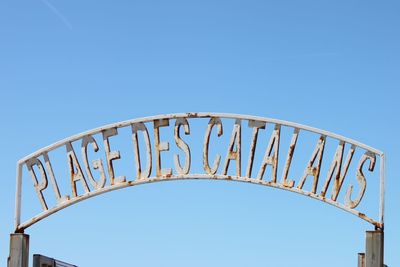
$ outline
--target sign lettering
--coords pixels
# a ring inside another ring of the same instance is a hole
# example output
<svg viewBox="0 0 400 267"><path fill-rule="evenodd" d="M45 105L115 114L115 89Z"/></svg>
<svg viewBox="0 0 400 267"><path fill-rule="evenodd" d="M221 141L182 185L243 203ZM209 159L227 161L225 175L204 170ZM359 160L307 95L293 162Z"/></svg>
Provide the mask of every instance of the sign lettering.
<svg viewBox="0 0 400 267"><path fill-rule="evenodd" d="M32 180L35 191L43 211L38 217L23 224L17 223L17 228L23 229L56 211L88 197L116 189L142 183L173 179L210 179L233 180L264 185L295 192L321 200L357 215L362 213L354 210L363 200L367 187L369 176L375 169L376 162L383 154L362 144L320 130L286 122L253 117L225 114L187 113L146 118L139 120L129 121L96 129L76 136L47 149L41 150L22 160L20 164L25 165ZM130 173L117 170L125 176L116 176L114 162L121 160L126 156L118 149L113 141L119 138L119 128L130 128L130 136L128 140L131 156L135 160L131 163L134 171ZM52 163L51 155L52 151L62 146L66 147L66 165L68 169L70 188L69 192L59 186L61 182L65 183L65 177L56 176ZM312 152L297 151L303 132L312 133L316 138L314 143L310 142L306 145ZM303 166L302 176L296 177L290 176L292 166L301 158L307 158L307 152L310 157ZM202 126L196 127L203 129L204 143L194 139L191 124L196 120L201 121ZM328 139L337 143L333 158L324 156ZM355 173L349 173L357 150L363 151L355 168ZM379 226L381 222L363 215L359 216L374 224ZM347 186L343 199L338 198L346 181ZM77 154L74 149L73 143L80 144L81 153ZM54 205L50 205L48 199L51 195L55 197ZM232 129L229 135L224 136L224 129ZM242 157L247 158L246 165L242 165ZM153 131L154 135L152 139L148 131ZM289 134L283 134L283 127ZM330 197L326 196L331 189ZM52 194L44 193L52 190ZM103 142L98 140L100 135ZM152 167L155 162L155 171ZM48 186L50 180L51 190Z"/></svg>

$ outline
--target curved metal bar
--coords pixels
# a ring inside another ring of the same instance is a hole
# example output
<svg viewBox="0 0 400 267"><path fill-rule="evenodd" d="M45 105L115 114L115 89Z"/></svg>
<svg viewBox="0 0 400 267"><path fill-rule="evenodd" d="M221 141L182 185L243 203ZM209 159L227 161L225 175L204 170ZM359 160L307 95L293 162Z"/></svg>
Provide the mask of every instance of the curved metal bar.
<svg viewBox="0 0 400 267"><path fill-rule="evenodd" d="M160 115L123 121L107 125L77 134L59 141L43 148L23 158L17 162L17 178L15 220L15 232L20 232L35 223L64 208L86 199L111 191L131 186L147 183L174 180L197 179L226 180L245 182L267 186L294 192L303 195L322 201L355 215L379 228L383 229L384 193L384 156L383 152L359 142L330 132L296 123L280 120L247 115L220 113L212 113L200 112L198 113L184 113ZM66 202L59 204L21 224L20 220L21 208L22 167L29 159L37 157L65 145L65 144L79 140L85 136L97 134L109 129L126 127L135 123L144 123L164 119L195 118L213 118L251 120L280 125L315 133L341 141L358 147L375 154L381 157L380 190L381 194L380 205L380 223L355 210L347 207L337 202L310 192L307 192L297 188L290 187L286 187L281 184L275 183L268 181L253 179L245 177L221 175L191 174L182 176L178 175L174 175L167 177L153 177L148 179L129 181L121 184L110 186L78 196Z"/></svg>
<svg viewBox="0 0 400 267"><path fill-rule="evenodd" d="M318 195L295 188L285 187L281 184L273 183L269 181L253 179L244 177L221 175L190 174L192 175L175 175L168 177L151 177L147 179L130 181L120 184L112 186L108 186L99 190L90 192L56 206L40 214L21 224L17 227L16 231L21 231L56 212L61 210L69 206L95 196L103 194L112 191L132 186L143 184L165 181L186 180L218 180L233 181L256 184L275 188L292 192L319 200L357 216L379 228L383 225L380 223L357 211L352 209L350 209L343 205L328 198L322 197Z"/></svg>
<svg viewBox="0 0 400 267"><path fill-rule="evenodd" d="M93 135L105 130L112 128L122 128L134 123L144 122L150 122L155 120L166 119L189 118L207 118L216 117L228 119L232 119L253 120L282 125L307 131L330 137L334 139L340 140L364 149L380 156L384 153L383 152L359 142L349 138L316 128L296 123L276 119L254 116L237 114L223 113L211 113L201 112L195 113L181 113L152 116L136 119L128 120L107 125L83 132L64 139L38 150L35 152L19 160L18 163L25 163L28 159L39 156L45 152L53 150L64 145L68 142L72 142L78 140L87 135Z"/></svg>

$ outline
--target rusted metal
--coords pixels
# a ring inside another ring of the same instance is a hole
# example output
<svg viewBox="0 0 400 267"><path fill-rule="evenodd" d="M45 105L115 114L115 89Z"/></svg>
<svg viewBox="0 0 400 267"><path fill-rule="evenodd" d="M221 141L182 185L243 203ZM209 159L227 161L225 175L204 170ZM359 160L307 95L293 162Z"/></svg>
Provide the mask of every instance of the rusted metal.
<svg viewBox="0 0 400 267"><path fill-rule="evenodd" d="M316 194L319 178L320 172L323 156L326 138L326 136L322 135L321 135L316 146L314 151L301 179L298 186L299 189L302 189L306 180L308 176L313 176L314 178L312 188L312 193ZM317 162L315 167L314 164L315 162Z"/></svg>
<svg viewBox="0 0 400 267"><path fill-rule="evenodd" d="M295 182L291 180L288 180L288 175L290 167L294 153L295 148L297 143L298 136L300 131L298 128L294 128L294 129L287 157L284 168L283 172L282 181L283 186L288 187L293 187Z"/></svg>
<svg viewBox="0 0 400 267"><path fill-rule="evenodd" d="M366 241L365 262L365 267L384 267L384 234L382 230L377 230L375 231L367 231L366 234Z"/></svg>
<svg viewBox="0 0 400 267"><path fill-rule="evenodd" d="M355 215L383 230L384 194L384 156L382 152L353 140L325 131L294 123L272 119L241 115L213 113L183 113L179 114L163 115L126 121L105 126L70 137L38 151L20 160L17 165L17 183L15 221L15 232L21 231L38 221L70 205L103 193L134 185L163 181L193 179L225 180L252 183L290 191L322 201ZM132 133L133 153L135 157L136 177L129 179L124 176L115 177L113 161L121 159L120 151L111 149L109 139L118 134L118 128L131 127ZM366 187L366 171L373 172L377 157L380 157L380 212L378 221L355 209L363 198ZM294 177L288 178L300 132L304 131L319 134L319 139L302 176L296 186ZM209 119L205 129L203 148L203 173L190 173L191 160L190 144L181 137L182 130L186 139L190 138L190 120L195 118ZM43 209L41 213L21 224L21 202L22 168L25 164L33 180L33 184ZM61 193L54 175L48 153L62 146L66 147L71 179L71 196ZM210 138L214 142L218 142L223 133L223 120L235 120L227 149L225 163L221 165L221 155L216 153L210 166L209 157ZM357 167L358 194L353 196L353 185L348 186L343 204L337 199L356 149L364 151ZM173 154L174 169L162 166L161 153L170 150L170 144L160 134L160 128L169 126L171 120L175 120L173 135L176 146L183 152L184 157ZM327 138L336 139L339 144L323 185L321 191L317 191L326 140ZM263 157L256 177L252 177L253 164L260 129L265 129L268 124L274 127ZM294 129L292 135L281 178L278 182L279 149L282 126ZM246 171L242 177L242 124L247 121L252 132ZM99 153L99 147L93 136L101 133L106 159L104 164L99 156L90 162L87 153L90 148L94 153ZM154 136L155 174L152 174L152 148L146 123L153 123ZM42 192L48 188L50 183L56 199L53 206L49 207ZM72 145L75 141L81 141L81 153L83 164L80 163ZM312 187L310 191L303 188L308 175L313 177ZM143 133L144 151L139 150L138 132ZM345 145L351 146L344 163L343 157ZM144 167L140 159L141 152L146 154L146 166ZM271 168L271 177L264 177L267 166ZM327 191L332 182L332 197L326 197ZM83 189L83 193L78 193L77 186ZM234 167L234 175L228 175Z"/></svg>
<svg viewBox="0 0 400 267"><path fill-rule="evenodd" d="M179 155L175 154L174 157L174 161L175 167L178 173L181 174L188 174L190 169L191 163L191 154L190 149L188 144L181 139L180 134L180 127L183 126L185 135L189 135L190 133L190 129L189 124L186 118L179 118L181 119L177 119L175 124L174 131L174 139L177 146L178 147L185 153L185 162L184 167L182 167L180 162Z"/></svg>
<svg viewBox="0 0 400 267"><path fill-rule="evenodd" d="M83 187L86 194L90 192L87 182L85 178L81 167L78 160L71 143L70 142L66 144L66 145L69 169L71 185L73 197L78 197L77 182L80 182L82 187Z"/></svg>
<svg viewBox="0 0 400 267"><path fill-rule="evenodd" d="M21 233L14 233L10 235L10 249L8 261L7 266L10 267L28 267L29 265L29 235Z"/></svg>
<svg viewBox="0 0 400 267"><path fill-rule="evenodd" d="M118 134L117 128L113 126L113 128L106 129L102 131L103 137L104 146L106 154L107 163L111 185L113 185L119 183L123 183L126 181L126 177L124 176L115 177L114 173L113 162L115 160L121 159L120 158L120 152L118 151L111 151L109 140L110 137L115 136Z"/></svg>
<svg viewBox="0 0 400 267"><path fill-rule="evenodd" d="M381 223L381 227L378 227L382 230L383 230L384 224L383 225L384 219L385 199L385 165L386 159L384 154L382 153L380 156L380 199L379 216L379 220Z"/></svg>
<svg viewBox="0 0 400 267"><path fill-rule="evenodd" d="M219 138L223 133L223 129L221 119L217 117L211 117L207 127L205 136L204 140L203 151L203 166L206 173L211 175L215 174L218 168L221 159L221 155L216 155L214 161L212 169L209 164L208 154L209 148L209 144L211 132L214 126L217 125L217 134Z"/></svg>
<svg viewBox="0 0 400 267"><path fill-rule="evenodd" d="M358 253L358 267L365 267L365 253Z"/></svg>
<svg viewBox="0 0 400 267"><path fill-rule="evenodd" d="M258 134L260 129L265 129L266 125L266 123L264 122L249 120L248 125L251 128L253 128L252 136L249 155L246 172L246 177L251 177L253 166L254 157L257 144L257 140Z"/></svg>
<svg viewBox="0 0 400 267"><path fill-rule="evenodd" d="M351 195L353 190L353 186L349 187L346 194L345 199L346 204L345 205L352 209L353 208L357 207L357 206L360 202L365 192L366 188L366 179L364 174L362 170L363 166L368 159L370 162L368 169L369 171L373 171L374 169L376 159L375 154L370 153L366 152L362 157L360 160L359 165L357 169L357 175L356 175L360 190L356 200L351 200Z"/></svg>
<svg viewBox="0 0 400 267"><path fill-rule="evenodd" d="M335 154L334 159L331 165L321 193L322 196L325 196L329 185L333 176L336 170L336 176L334 180L334 184L331 199L336 201L349 167L355 151L355 147L356 146L352 145L346 159L344 169L342 172L342 164L343 156L345 145L345 143L341 141L337 149Z"/></svg>
<svg viewBox="0 0 400 267"><path fill-rule="evenodd" d="M161 164L161 152L164 151L169 151L169 142L160 142L160 137L159 128L169 126L169 120L170 119L166 118L164 119L154 120L154 139L155 145L156 165L156 175L157 177L166 176L171 176L172 174L172 169L170 168L166 169L162 169Z"/></svg>
<svg viewBox="0 0 400 267"><path fill-rule="evenodd" d="M145 180L143 179L139 180L129 181L123 184L119 184L112 187L103 188L99 190L93 191L87 194L79 196L70 200L70 201L63 203L62 205L58 205L48 210L37 215L23 223L21 223L17 229L20 230L24 229L49 216L54 213L67 207L87 199L101 194L131 186L133 186L150 183L179 180L221 180L242 182L271 187L288 191L309 197L314 199L319 200L350 213L370 223L376 227L381 229L382 224L366 216L362 213L353 209L350 209L343 204L331 200L331 199L322 197L316 194L309 192L305 192L295 187L289 188L280 184L267 181L243 177L239 177L226 175L224 176L220 175L198 174L191 174L187 175L173 175L169 177L151 177Z"/></svg>
<svg viewBox="0 0 400 267"><path fill-rule="evenodd" d="M271 180L274 184L277 180L278 159L279 153L279 142L280 138L281 126L278 124L276 124L272 134L263 159L260 170L257 176L257 179L263 179L264 174L267 167L269 164L272 168L272 178Z"/></svg>
<svg viewBox="0 0 400 267"><path fill-rule="evenodd" d="M235 160L236 164L236 176L240 177L241 175L241 122L238 118L235 122L232 132L231 138L228 146L228 150L223 170L222 175L226 175L228 171L229 165L231 160ZM235 145L236 143L236 149L234 149Z"/></svg>
<svg viewBox="0 0 400 267"><path fill-rule="evenodd" d="M89 164L87 152L87 147L89 143L91 144L94 151L94 152L98 152L99 148L95 139L90 135L86 136L82 139L81 149L82 153L82 157L87 175L92 186L97 190L104 187L106 182L106 178L104 169L102 161L99 159L93 160L92 163L93 167L95 170L99 170L100 174L100 178L98 182L95 178L94 180L94 178L91 170Z"/></svg>
<svg viewBox="0 0 400 267"><path fill-rule="evenodd" d="M132 137L134 149L136 164L137 175L137 179L144 179L149 177L151 173L152 165L152 153L150 143L150 139L148 131L144 124L145 123L139 122L138 123L134 123L131 125L132 133ZM144 172L142 171L142 167L140 157L140 153L137 133L138 131L142 131L145 144L146 148L146 168Z"/></svg>
<svg viewBox="0 0 400 267"><path fill-rule="evenodd" d="M31 175L33 182L34 186L43 209L48 211L48 206L44 198L43 194L43 190L46 189L48 184L47 175L44 169L44 167L41 161L40 161L36 158L32 158L28 160L26 164L29 172ZM42 179L40 183L38 181L36 174L32 169L35 164L38 168L41 174Z"/></svg>

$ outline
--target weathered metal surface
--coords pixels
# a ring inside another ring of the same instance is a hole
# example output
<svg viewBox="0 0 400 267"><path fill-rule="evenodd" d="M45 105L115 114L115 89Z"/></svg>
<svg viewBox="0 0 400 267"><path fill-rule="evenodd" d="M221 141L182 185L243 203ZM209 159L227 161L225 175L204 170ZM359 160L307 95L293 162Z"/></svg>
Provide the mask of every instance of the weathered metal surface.
<svg viewBox="0 0 400 267"><path fill-rule="evenodd" d="M365 253L358 253L358 267L365 267Z"/></svg>
<svg viewBox="0 0 400 267"><path fill-rule="evenodd" d="M78 266L63 262L64 261L55 260L57 259L47 257L39 254L34 254L33 257L33 267L78 267Z"/></svg>
<svg viewBox="0 0 400 267"><path fill-rule="evenodd" d="M294 128L294 129L288 153L283 172L282 181L283 182L281 182L283 186L291 188L293 187L295 182L291 180L288 180L288 175L292 160L294 152L297 142L298 136L300 131L298 128Z"/></svg>
<svg viewBox="0 0 400 267"><path fill-rule="evenodd" d="M302 189L306 180L308 176L314 176L312 188L312 193L316 193L317 189L322 161L323 157L326 137L327 136L321 135L309 162L299 183L298 188ZM315 161L317 162L315 168L314 165Z"/></svg>
<svg viewBox="0 0 400 267"><path fill-rule="evenodd" d="M211 175L215 174L218 168L221 159L221 155L216 154L214 161L212 169L209 164L209 158L208 156L210 136L212 130L215 125L217 126L217 136L220 137L223 133L222 122L220 118L216 117L211 117L206 130L203 148L203 163L204 169L207 174Z"/></svg>
<svg viewBox="0 0 400 267"><path fill-rule="evenodd" d="M38 151L20 160L17 165L17 183L15 225L15 232L21 231L38 221L70 205L103 193L130 186L161 181L189 179L204 179L238 181L268 186L293 192L317 199L355 215L379 228L383 229L384 193L384 158L382 152L358 142L329 132L294 123L272 119L232 114L208 113L184 113L182 114L163 115L126 121L105 126L70 137ZM111 147L110 140L117 137L119 128L131 127L131 137L136 173L133 178L115 175L114 162L121 159L121 152ZM377 157L380 157L380 213L378 221L355 209L362 200L366 189L366 172L374 172ZM21 202L22 168L26 164L33 181L33 185L42 207L44 211L21 224ZM301 177L298 181L288 175L293 161L297 143L302 132L311 132L317 134L319 138ZM191 136L190 121L197 118L209 119L204 131L204 141L202 149L202 165L204 173L191 173L192 156L188 140ZM65 145L70 177L70 195L61 192L51 165L51 159L48 153ZM342 188L356 149L364 152L357 166L356 178L358 192L354 192L353 185L348 185L344 201L337 199ZM173 168L168 168L161 162L161 154L167 155L171 145L160 132L160 128L168 129L171 120L175 120L172 133L176 148L182 152L182 156L173 153ZM337 140L338 144L334 158L326 175L324 183L320 183L322 161L327 138ZM221 119L234 121L228 144L225 152L209 155L210 141L218 142L224 133L224 123ZM267 146L262 149L264 155L256 173L254 170L254 160L260 131L269 127L273 129ZM252 132L249 144L249 151L245 175L242 174L242 132L246 129ZM281 127L293 128L293 132L286 156L280 157ZM45 190L54 191L56 205L49 206L43 193ZM96 134L102 135L105 160L100 158L99 143L93 138ZM72 144L81 141L81 161L77 156ZM278 180L278 163L281 157L285 160L282 174ZM149 123L153 123L154 147L149 136ZM306 180L313 178L311 190L304 189ZM144 149L140 149L138 135L140 131L142 135ZM88 150L96 155L94 160L88 161ZM154 148L155 175L152 171L153 150ZM344 162L343 160L345 147L350 147ZM271 177L264 177L267 169L271 169ZM332 196L325 197L331 184ZM78 193L77 184L84 192ZM222 163L222 153L227 153ZM322 184L321 191L318 191L318 184ZM141 162L141 154L147 162ZM247 122L248 127L243 128L244 122ZM229 175L229 170L233 171L233 175ZM97 173L92 173L91 168Z"/></svg>
<svg viewBox="0 0 400 267"><path fill-rule="evenodd" d="M221 175L227 175L230 162L233 160L236 162L236 176L239 177L241 176L241 122L238 118L235 122L233 129L228 147L228 149L223 170Z"/></svg>
<svg viewBox="0 0 400 267"><path fill-rule="evenodd" d="M252 136L248 161L247 165L246 176L247 177L251 177L252 174L253 164L257 142L258 134L260 129L265 129L267 123L259 121L249 120L248 125L251 128L253 128L252 135Z"/></svg>
<svg viewBox="0 0 400 267"><path fill-rule="evenodd" d="M151 173L152 165L152 154L150 144L150 139L148 131L144 123L140 122L138 123L132 123L131 127L132 131L132 137L135 155L136 165L137 175L137 179L144 179L149 177ZM145 144L146 148L146 168L144 172L142 171L142 167L140 157L140 153L137 133L138 131L142 131Z"/></svg>
<svg viewBox="0 0 400 267"><path fill-rule="evenodd" d="M278 163L279 147L279 143L281 126L276 124L272 134L264 156L263 160L261 164L260 170L257 176L259 180L263 179L264 174L267 167L269 164L272 168L272 174L271 181L276 184L277 176Z"/></svg>
<svg viewBox="0 0 400 267"><path fill-rule="evenodd" d="M175 154L174 157L174 164L178 174L185 175L189 173L191 164L191 154L189 146L186 142L181 139L180 132L180 127L183 126L185 135L189 135L190 133L190 129L188 121L184 118L181 118L176 120L174 131L174 139L176 144L180 149L184 151L185 155L185 163L182 168L182 166L180 162L179 155Z"/></svg>
<svg viewBox="0 0 400 267"><path fill-rule="evenodd" d="M172 168L162 169L161 164L161 152L165 151L169 151L169 142L161 142L160 139L160 133L159 128L169 126L169 119L160 119L154 121L154 138L155 146L156 166L156 175L157 177L164 176L171 176L172 174Z"/></svg>
<svg viewBox="0 0 400 267"><path fill-rule="evenodd" d="M102 161L100 159L96 159L92 161L93 168L96 170L99 170L100 174L100 179L97 181L93 176L88 159L87 153L87 148L90 142L95 153L99 151L99 147L97 144L96 140L90 135L83 137L82 142L81 148L82 154L82 158L84 163L85 169L86 172L90 182L94 188L96 190L97 190L104 187L106 182L106 178Z"/></svg>
<svg viewBox="0 0 400 267"><path fill-rule="evenodd" d="M10 235L10 252L8 260L8 267L28 267L29 265L29 235L24 234L20 233L15 233Z"/></svg>
<svg viewBox="0 0 400 267"><path fill-rule="evenodd" d="M384 216L385 200L384 195L385 197L385 155L382 153L380 156L380 199L379 219L382 225L381 227L383 231Z"/></svg>
<svg viewBox="0 0 400 267"><path fill-rule="evenodd" d="M345 144L344 142L340 142L340 143L335 154L334 160L332 163L328 172L328 175L322 190L321 193L322 196L325 196L330 182L336 170L336 176L334 182L334 186L331 198L332 200L336 200L343 183L355 151L355 147L353 144L351 147L346 160L343 172L342 171L342 163Z"/></svg>
<svg viewBox="0 0 400 267"><path fill-rule="evenodd" d="M383 267L384 265L384 234L382 230L378 230L374 231L367 231L366 234L366 242L365 263L365 267Z"/></svg>
<svg viewBox="0 0 400 267"><path fill-rule="evenodd" d="M347 191L345 198L346 204L349 208L354 208L359 204L361 200L364 195L366 188L366 179L362 169L363 169L363 166L368 159L369 161L369 165L368 170L373 172L374 168L376 159L375 154L370 153L366 152L362 157L360 160L358 169L357 170L357 174L356 176L360 187L358 196L357 196L356 200L351 200L351 195L353 191L353 186L350 186Z"/></svg>

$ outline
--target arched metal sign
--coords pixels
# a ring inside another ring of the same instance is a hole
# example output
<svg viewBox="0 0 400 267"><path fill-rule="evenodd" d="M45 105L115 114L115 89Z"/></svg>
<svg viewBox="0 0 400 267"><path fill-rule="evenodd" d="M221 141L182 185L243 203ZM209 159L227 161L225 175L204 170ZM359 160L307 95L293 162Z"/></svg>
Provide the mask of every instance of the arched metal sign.
<svg viewBox="0 0 400 267"><path fill-rule="evenodd" d="M232 114L210 113L184 113L141 118L112 124L72 136L42 149L18 161L17 168L17 184L15 222L15 232L22 232L26 228L46 217L60 210L85 199L111 191L139 184L170 180L191 179L210 179L236 181L268 186L304 195L324 202L351 213L381 229L384 224L384 154L380 151L356 141L322 130L294 123L274 119ZM134 172L118 177L114 165L124 156L111 144L122 128L129 129L129 141L134 160ZM22 187L24 166L31 177L36 195L42 208L41 212L21 223ZM377 174L379 188L379 216L374 218L364 211L356 209L363 202L371 174ZM60 177L53 169L52 152L64 148L67 177ZM289 174L298 157L306 158L299 177L291 177ZM200 168L193 172L193 168L195 156L190 143L201 144L197 151ZM167 156L174 140L177 153L172 154L171 165L167 166L161 159ZM310 140L304 147L312 148L307 154L299 149L302 137L307 134L311 134ZM200 123L197 128L202 129L202 134L194 140L191 129L196 120ZM334 148L331 157L324 156L329 141ZM224 135L227 139L224 146L217 146ZM60 181L67 182L67 189L60 189ZM216 147L223 147L221 151L209 152ZM321 171L324 164L326 169L325 174ZM167 142L168 131L172 138ZM353 173L348 171L353 168Z"/></svg>
<svg viewBox="0 0 400 267"><path fill-rule="evenodd" d="M29 235L23 233L26 228L56 212L78 202L110 191L141 184L164 181L191 179L201 179L235 181L262 185L297 193L323 202L348 212L374 225L376 231L366 231L366 253L359 253L359 267L383 267L384 189L384 154L378 150L351 139L322 130L290 122L267 118L233 114L211 113L180 113L135 119L112 124L78 134L41 149L17 162L15 222L15 229L10 238L10 256L8 260L8 267L27 267L29 255ZM22 216L24 204L28 204L28 210L32 212L32 201L22 202L22 192L29 193L28 188L37 199L38 212ZM33 182L25 182L24 176L30 176ZM119 168L125 159L126 168Z"/></svg>

